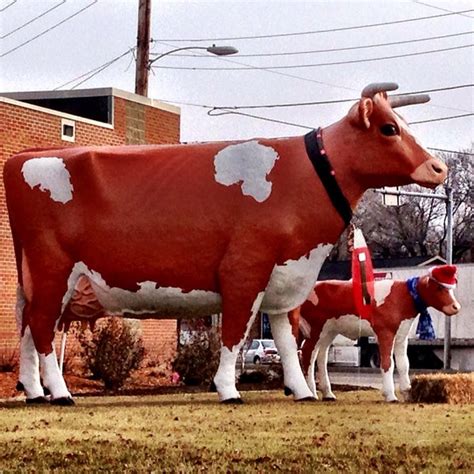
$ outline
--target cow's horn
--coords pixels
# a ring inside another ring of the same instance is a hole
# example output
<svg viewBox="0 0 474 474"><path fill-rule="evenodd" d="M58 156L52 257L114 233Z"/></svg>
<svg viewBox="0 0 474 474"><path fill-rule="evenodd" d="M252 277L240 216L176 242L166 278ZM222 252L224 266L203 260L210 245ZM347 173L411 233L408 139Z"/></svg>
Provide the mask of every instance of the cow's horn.
<svg viewBox="0 0 474 474"><path fill-rule="evenodd" d="M361 97L373 98L376 93L381 92L385 92L394 90L398 89L398 84L388 82L390 83L374 83L370 84L364 88L361 94Z"/></svg>
<svg viewBox="0 0 474 474"><path fill-rule="evenodd" d="M430 96L426 94L418 94L416 95L407 95L393 96L389 97L389 102L392 108L400 107L402 106L418 104L425 103L430 101Z"/></svg>

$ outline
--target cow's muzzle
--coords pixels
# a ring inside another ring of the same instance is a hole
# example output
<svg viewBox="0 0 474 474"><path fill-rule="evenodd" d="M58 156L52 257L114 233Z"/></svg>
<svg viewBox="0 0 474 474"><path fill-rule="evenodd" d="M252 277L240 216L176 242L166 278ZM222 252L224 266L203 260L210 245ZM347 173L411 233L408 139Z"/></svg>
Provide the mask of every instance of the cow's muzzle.
<svg viewBox="0 0 474 474"><path fill-rule="evenodd" d="M442 312L447 316L453 316L457 314L460 310L461 309L461 305L457 302L454 302L454 303L447 305L444 308L443 306Z"/></svg>
<svg viewBox="0 0 474 474"><path fill-rule="evenodd" d="M422 186L430 188L434 188L444 182L447 176L447 166L441 161L435 158L430 158L422 164L418 166L415 170L410 176L414 182Z"/></svg>

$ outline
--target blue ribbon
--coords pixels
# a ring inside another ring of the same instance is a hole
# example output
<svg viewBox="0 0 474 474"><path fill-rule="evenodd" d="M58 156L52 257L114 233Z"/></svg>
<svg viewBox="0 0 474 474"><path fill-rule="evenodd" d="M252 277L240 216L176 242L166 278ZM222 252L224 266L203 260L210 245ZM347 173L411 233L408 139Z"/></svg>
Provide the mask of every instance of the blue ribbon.
<svg viewBox="0 0 474 474"><path fill-rule="evenodd" d="M413 299L415 307L420 316L416 330L416 333L420 340L430 340L435 339L435 331L433 326L431 317L427 309L427 306L422 299L419 294L417 289L419 277L413 277L408 279L406 283L409 291Z"/></svg>

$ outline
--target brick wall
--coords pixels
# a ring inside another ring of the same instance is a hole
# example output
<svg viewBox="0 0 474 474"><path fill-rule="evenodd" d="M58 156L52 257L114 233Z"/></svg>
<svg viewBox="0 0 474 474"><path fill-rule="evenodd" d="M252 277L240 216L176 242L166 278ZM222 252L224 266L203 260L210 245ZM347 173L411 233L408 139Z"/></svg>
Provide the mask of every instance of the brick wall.
<svg viewBox="0 0 474 474"><path fill-rule="evenodd" d="M119 97L114 97L114 123L113 127L87 121L75 120L75 143L61 140L61 114L7 99L0 101L0 169L3 173L4 162L14 154L25 149L39 147L94 145L117 145L135 143L145 143L154 144L179 142L180 126L180 118L179 114L135 102ZM18 338L15 317L15 307L17 274L6 207L3 180L0 184L0 351L9 351L18 348ZM160 358L169 356L175 350L177 329L176 320L143 321L143 329L146 348ZM75 117L66 116L70 119Z"/></svg>

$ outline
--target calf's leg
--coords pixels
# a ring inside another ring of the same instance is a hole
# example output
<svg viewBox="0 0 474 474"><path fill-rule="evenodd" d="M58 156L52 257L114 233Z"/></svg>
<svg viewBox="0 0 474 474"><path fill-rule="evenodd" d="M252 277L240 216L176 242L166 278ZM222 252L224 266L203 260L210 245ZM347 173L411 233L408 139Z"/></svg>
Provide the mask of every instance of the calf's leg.
<svg viewBox="0 0 474 474"><path fill-rule="evenodd" d="M320 348L313 338L309 338L304 342L302 353L303 351L303 370L307 383L315 398L318 399L316 381L315 374L316 362L317 358Z"/></svg>
<svg viewBox="0 0 474 474"><path fill-rule="evenodd" d="M328 401L335 401L336 397L332 391L329 377L327 368L328 360L328 354L330 346L336 334L328 333L321 336L320 340L318 341L319 349L317 357L317 363L319 378L319 388L323 396L323 400Z"/></svg>
<svg viewBox="0 0 474 474"><path fill-rule="evenodd" d="M382 383L383 387L382 391L386 401L389 402L396 402L398 400L395 394L395 387L393 375L394 371L393 351L394 339L394 334L389 331L384 331L377 333L380 356L380 366L382 374Z"/></svg>
<svg viewBox="0 0 474 474"><path fill-rule="evenodd" d="M413 319L406 320L401 323L396 335L394 343L394 354L397 367L397 371L399 376L399 382L400 390L404 399L407 400L411 385L409 374L409 361L407 353L408 345L408 335L413 324Z"/></svg>

